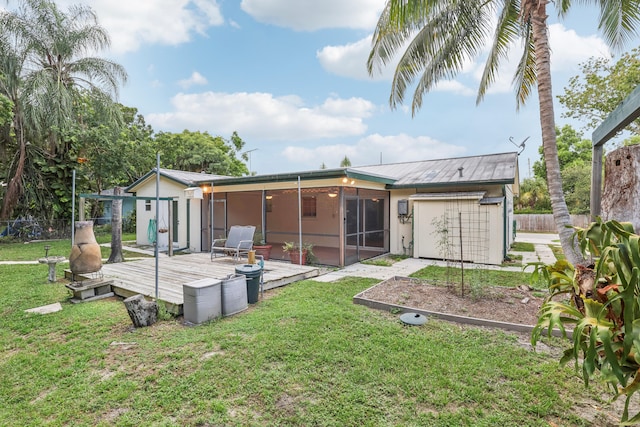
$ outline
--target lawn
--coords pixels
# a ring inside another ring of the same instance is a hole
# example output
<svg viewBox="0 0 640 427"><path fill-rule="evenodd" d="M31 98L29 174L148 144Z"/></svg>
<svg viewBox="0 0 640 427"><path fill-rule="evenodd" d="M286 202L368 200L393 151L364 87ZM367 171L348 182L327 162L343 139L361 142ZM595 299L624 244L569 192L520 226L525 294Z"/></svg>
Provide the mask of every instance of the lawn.
<svg viewBox="0 0 640 427"><path fill-rule="evenodd" d="M590 400L605 393L603 385L596 381L587 392L571 367L560 367L556 356L528 350L520 343L528 338L500 331L467 327L434 320L421 327L403 326L395 315L352 304L352 296L374 284L374 280L348 278L336 283L298 282L280 290L267 292L268 298L239 315L195 327L183 326L180 318L163 321L151 327L134 330L122 302L112 299L73 305L67 301L69 294L63 283L47 284L45 265L2 265L0 293L0 425L10 419L12 425L184 425L275 426L279 425L366 426L505 426L592 425L592 420L581 419L571 407L590 408L603 402ZM60 301L64 310L48 315L26 314L24 309Z"/></svg>
<svg viewBox="0 0 640 427"><path fill-rule="evenodd" d="M37 241L23 243L4 240L0 240L0 261L33 261L45 256L45 246L50 246L48 253L49 256L63 256L68 258L71 251L71 239L61 239L63 240ZM98 234L95 239L101 244L111 242L111 234ZM110 247L101 246L102 258L108 258L110 253ZM138 257L145 256L138 253L123 251L124 258L131 257ZM122 241L135 241L135 234L123 234Z"/></svg>

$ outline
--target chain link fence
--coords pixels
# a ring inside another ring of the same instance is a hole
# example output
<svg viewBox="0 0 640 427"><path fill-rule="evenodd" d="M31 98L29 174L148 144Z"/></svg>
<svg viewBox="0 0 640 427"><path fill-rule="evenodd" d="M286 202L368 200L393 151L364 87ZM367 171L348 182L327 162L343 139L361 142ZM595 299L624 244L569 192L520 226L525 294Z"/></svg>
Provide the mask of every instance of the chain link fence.
<svg viewBox="0 0 640 427"><path fill-rule="evenodd" d="M45 221L30 217L21 217L8 221L0 221L0 239L20 241L45 240L71 238L71 225L70 221L61 220L51 221Z"/></svg>

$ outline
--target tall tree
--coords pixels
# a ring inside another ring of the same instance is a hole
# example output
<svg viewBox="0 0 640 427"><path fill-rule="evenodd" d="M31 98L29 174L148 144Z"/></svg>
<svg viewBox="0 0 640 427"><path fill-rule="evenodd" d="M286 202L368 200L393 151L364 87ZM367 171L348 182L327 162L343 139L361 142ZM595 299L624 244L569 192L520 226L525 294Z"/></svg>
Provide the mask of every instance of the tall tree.
<svg viewBox="0 0 640 427"><path fill-rule="evenodd" d="M246 164L242 160L247 160L246 154L242 155L241 160L236 157L245 144L235 131L228 141L219 136L214 137L206 132L194 132L186 130L181 133L160 132L156 135L155 140L158 150L162 153L161 160L163 166L175 169L198 172L205 171L211 173L234 176L248 175L249 171Z"/></svg>
<svg viewBox="0 0 640 427"><path fill-rule="evenodd" d="M590 140L583 138L582 132L577 131L570 125L566 125L561 128L556 128L556 138L558 150L558 159L561 172L567 167L574 163L588 164L590 166L592 155L592 144ZM542 178L546 180L547 174L543 147L539 147L540 159L535 161L533 165L533 174L537 177Z"/></svg>
<svg viewBox="0 0 640 427"><path fill-rule="evenodd" d="M589 214L590 206L592 144L589 139L584 139L582 133L574 129L569 125L565 125L560 129L556 128L556 135L558 151L558 158L563 185L563 191L569 211L574 214ZM546 180L547 174L543 148L539 147L540 158L533 164L533 171L536 178Z"/></svg>
<svg viewBox="0 0 640 427"><path fill-rule="evenodd" d="M640 83L640 48L636 48L624 54L613 64L611 58L592 58L580 65L581 74L571 78L563 94L558 96L559 101L567 108L562 117L574 118L585 122L585 130L592 130L601 124L608 116ZM628 125L629 130L636 135L640 135L640 118Z"/></svg>
<svg viewBox="0 0 640 427"><path fill-rule="evenodd" d="M117 115L112 98L117 96L119 85L126 80L126 72L121 65L102 58L89 56L89 52L96 52L110 47L109 34L98 24L96 14L87 6L71 6L66 13L59 10L54 2L47 0L23 0L16 11L0 11L0 74L4 76L0 81L0 92L13 102L13 127L15 134L15 160L7 176L9 180L0 213L0 219L10 216L23 190L23 175L28 152L27 142L37 145L51 157L66 155L65 145L59 145L61 132L78 118L74 113L74 104L81 93L91 97L102 108Z"/></svg>
<svg viewBox="0 0 640 427"><path fill-rule="evenodd" d="M412 104L413 115L422 107L423 98L439 81L453 77L462 70L466 61L478 56L483 52L486 36L493 33L493 42L488 54L477 97L477 104L483 99L490 85L495 81L500 62L506 58L510 49L521 45L522 53L513 81L516 93L517 107L523 104L537 84L544 157L547 168L547 178L554 217L564 252L568 260L575 264L583 261L570 227L571 219L563 194L556 142L550 63L550 52L547 9L548 0L388 0L377 24L367 65L370 74L394 60L397 52L403 51L393 77L390 102L392 108L403 102L408 87L417 79ZM640 20L640 1L608 2L594 0L581 2L599 6L600 14L599 26L609 44L618 49L633 33ZM564 16L572 4L569 0L555 2L559 15Z"/></svg>
<svg viewBox="0 0 640 427"><path fill-rule="evenodd" d="M351 162L349 158L345 155L345 157L341 160L340 165L340 167L349 167L351 166Z"/></svg>

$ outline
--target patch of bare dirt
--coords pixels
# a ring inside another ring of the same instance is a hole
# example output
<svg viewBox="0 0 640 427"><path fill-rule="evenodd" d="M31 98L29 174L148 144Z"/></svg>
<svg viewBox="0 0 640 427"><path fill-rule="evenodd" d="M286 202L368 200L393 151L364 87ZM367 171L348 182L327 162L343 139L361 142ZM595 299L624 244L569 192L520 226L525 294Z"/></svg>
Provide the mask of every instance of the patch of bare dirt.
<svg viewBox="0 0 640 427"><path fill-rule="evenodd" d="M538 312L543 303L543 298L535 295L533 290L526 286L511 288L495 286L484 286L478 289L467 289L465 295L461 295L459 288L452 288L444 286L433 286L421 280L404 278L397 278L387 280L359 294L360 297L390 304L436 312L532 326L536 324Z"/></svg>

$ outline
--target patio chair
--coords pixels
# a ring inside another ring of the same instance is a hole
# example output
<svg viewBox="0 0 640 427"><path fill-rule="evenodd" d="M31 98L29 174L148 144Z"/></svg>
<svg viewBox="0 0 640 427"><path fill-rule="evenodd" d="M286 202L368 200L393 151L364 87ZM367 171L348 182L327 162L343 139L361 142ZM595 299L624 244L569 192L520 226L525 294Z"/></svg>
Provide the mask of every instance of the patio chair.
<svg viewBox="0 0 640 427"><path fill-rule="evenodd" d="M236 226L231 227L228 235L226 239L214 239L211 249L211 259L216 258L218 254L227 255L231 255L235 260L239 259L241 255L247 255L252 248L253 244L253 238L256 226Z"/></svg>

